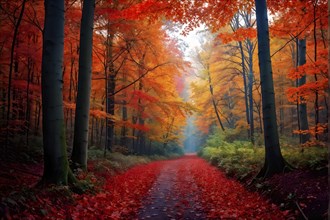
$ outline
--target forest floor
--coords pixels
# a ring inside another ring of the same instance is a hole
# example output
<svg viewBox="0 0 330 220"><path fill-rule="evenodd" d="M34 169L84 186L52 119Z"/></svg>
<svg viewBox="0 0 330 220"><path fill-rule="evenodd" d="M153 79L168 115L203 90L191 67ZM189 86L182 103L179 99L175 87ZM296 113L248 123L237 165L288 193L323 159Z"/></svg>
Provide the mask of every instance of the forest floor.
<svg viewBox="0 0 330 220"><path fill-rule="evenodd" d="M290 172L274 176L264 182L260 189L256 189L269 198L283 209L290 209L294 214L296 216L301 219L328 219L328 206L329 198L328 173L326 168L322 170L294 170Z"/></svg>
<svg viewBox="0 0 330 220"><path fill-rule="evenodd" d="M0 193L1 197L0 210L0 219L40 219L44 218L71 219L221 219L296 219L297 213L287 210L280 210L281 202L284 198L280 198L283 191L282 197L287 195L287 191L296 193L291 197L300 198L297 204L303 208L309 205L308 201L301 200L299 192L312 192L307 182L284 181L293 178L285 175L299 175L294 173L276 176L263 184L273 187L278 187L265 196L261 195L265 190L258 192L252 192L236 181L228 178L219 170L196 156L190 155L178 159L158 161L136 166L122 173L110 174L105 170L98 170L92 162L89 168L94 173L86 176L98 189L81 195L72 193L67 187L53 187L46 189L30 188L38 182L42 173L42 168L40 164L21 165L15 164L0 164L5 169L0 172ZM316 189L326 190L323 179L318 179ZM268 200L269 196L279 205L276 205ZM296 176L296 181L301 181L301 177ZM328 204L324 201L320 201L323 206ZM303 178L311 178L311 173ZM311 199L318 196L312 195ZM328 190L322 193L327 194Z"/></svg>

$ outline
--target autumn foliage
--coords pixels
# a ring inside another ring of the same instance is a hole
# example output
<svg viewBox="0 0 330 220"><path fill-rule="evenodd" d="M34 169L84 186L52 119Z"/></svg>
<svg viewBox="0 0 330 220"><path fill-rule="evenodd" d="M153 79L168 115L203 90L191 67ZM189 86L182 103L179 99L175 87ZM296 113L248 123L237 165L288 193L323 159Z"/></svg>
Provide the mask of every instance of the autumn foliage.
<svg viewBox="0 0 330 220"><path fill-rule="evenodd" d="M89 137L90 145L98 146L102 148L105 144L105 136L106 122L113 122L115 135L114 145L121 146L140 154L146 146L146 142L135 142L136 139L146 138L155 143L170 142L178 146L185 115L191 111L191 107L182 100L176 90L177 84L177 78L184 70L187 63L183 60L176 41L168 36L159 17L160 9L167 5L157 1L114 1L113 4L101 1L96 6L95 11L93 51L93 70L92 82ZM1 74L1 87L5 98L10 90L10 99L6 98L1 103L2 114L1 134L8 132L7 138L2 134L2 141L12 141L13 134L20 132L26 136L24 144L29 145L29 137L40 134L42 117L41 112L41 74L42 28L44 12L43 1L18 1L1 3L1 8L7 9L1 12ZM69 146L72 146L76 97L78 85L79 36L81 13L81 3L74 1L66 1L64 58L63 71L63 91L66 134ZM106 106L107 99L114 99L114 110L110 113ZM106 79L111 75L114 81L114 86L111 91L106 85ZM16 23L19 15L19 10L23 10L21 23ZM19 34L14 38L12 31L16 26ZM14 70L10 77L8 74L10 67ZM12 54L10 48L14 45ZM176 119L172 120L175 115Z"/></svg>
<svg viewBox="0 0 330 220"><path fill-rule="evenodd" d="M165 162L155 162L150 164L137 166L122 174L120 174L114 177L110 177L106 174L107 180L102 191L96 195L91 195L79 196L77 199L77 204L70 209L70 214L73 219L92 219L96 218L115 219L131 218L135 216L142 204L143 199L159 174Z"/></svg>
<svg viewBox="0 0 330 220"><path fill-rule="evenodd" d="M276 100L276 109L280 134L284 135L288 133L301 135L306 133L311 135L310 145L321 144L326 141L328 102L328 65L327 22L327 1L268 1L268 8L271 13L270 20L270 29L271 39L270 44ZM199 36L209 39L195 53L194 62L199 63L203 62L204 66L197 71L191 85L192 93L192 98L203 113L198 115L196 123L200 130L206 133L218 126L216 115L211 103L212 96L209 91L206 74L207 70L212 78L212 86L219 113L225 127L241 130L240 134L244 135L245 129L250 137L251 130L263 134L261 93L256 44L256 22L254 18L255 13L248 5L239 7L236 13L228 21L226 25L221 26L220 22L217 31L211 34L206 31ZM300 113L294 108L303 103L307 105L307 113L309 127L308 131L301 129L301 123L298 118ZM307 39L306 53L307 63L298 67L298 39ZM298 85L298 80L306 76L306 84ZM212 8L206 7L202 13L211 12ZM207 19L206 23L213 19ZM204 64L208 64L208 70Z"/></svg>
<svg viewBox="0 0 330 220"><path fill-rule="evenodd" d="M90 27L92 52L86 52L92 64L91 79L85 98L90 101L90 108L82 102L77 101L81 66L79 62L81 56L80 37L83 1L63 0L66 10L60 10L59 17L65 16L64 35L54 36L60 43L57 60L56 77L42 72L48 52L44 46L53 42L44 39L45 5L43 0L21 0L0 2L0 160L14 160L19 157L34 161L32 154L36 151L40 154L42 147L42 136L57 137L43 142L45 167L52 167L43 175L50 177L59 170L61 181L55 180L51 183L77 186L89 174L82 172L84 178L80 178L80 169L75 160L65 155L73 150L75 136L75 117L80 110L79 104L86 107L81 119L85 122L81 137L85 161L90 147L102 151L103 156L115 152L127 155L183 155L184 132L188 130L187 121L191 119L192 136L199 136L201 143L207 142L210 134L222 132L224 139L230 143L240 140L249 141L254 146L263 145L270 136L276 140L266 146L265 173L270 169L266 167L280 161L279 169L270 170L271 175L290 168L281 154L278 130L281 137L294 139L299 146L326 146L329 140L329 75L328 2L324 0L288 1L268 0L264 10L270 12L265 37L262 39L256 19L258 14L253 0L201 1L177 0L125 0L97 1L90 20L94 24ZM288 215L255 193L250 193L234 181L226 179L223 174L194 156L172 161L162 161L134 167L126 172L113 176L106 172L98 175L105 179L105 184L97 191L60 197L56 197L56 193L71 193L66 186L45 191L33 196L27 208L10 213L14 219L26 216L31 218L106 219L135 219L149 191L165 167L175 170L173 191L178 197L176 217L181 218L190 203L188 198L191 188L194 201L206 217L212 219L222 218L283 219ZM272 64L265 73L257 68L260 62L258 54L262 54L261 41L266 39L268 45L270 33L270 58L268 52L266 64ZM198 27L204 28L195 35L201 44L195 48L179 39ZM58 105L47 108L41 103L47 103L45 91L49 92L48 99L58 101ZM271 107L265 105L265 92L272 101ZM94 176L90 180L92 185L99 183ZM268 115L273 126L266 125ZM272 109L271 114L262 114L268 109ZM63 166L56 164L59 156ZM44 109L49 110L50 114L42 114ZM55 148L49 147L53 142L57 144ZM51 89L58 91L53 97ZM50 88L53 82L58 89ZM47 149L54 150L52 155Z"/></svg>
<svg viewBox="0 0 330 220"><path fill-rule="evenodd" d="M283 219L283 214L278 209L276 205L268 204L262 197L255 193L247 192L243 186L232 180L226 179L224 174L220 172L214 167L212 167L203 160L194 158L190 158L186 163L192 164L191 171L197 185L201 190L201 201L208 214L208 218L212 219L220 216L223 218L242 218L265 219Z"/></svg>

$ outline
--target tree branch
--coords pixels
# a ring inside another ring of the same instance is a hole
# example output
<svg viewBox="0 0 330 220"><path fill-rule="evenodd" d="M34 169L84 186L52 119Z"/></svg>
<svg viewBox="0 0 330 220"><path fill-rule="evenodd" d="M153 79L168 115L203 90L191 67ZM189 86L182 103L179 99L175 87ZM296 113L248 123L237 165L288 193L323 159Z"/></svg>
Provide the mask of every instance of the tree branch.
<svg viewBox="0 0 330 220"><path fill-rule="evenodd" d="M319 17L314 19L313 18L313 22L312 20L308 25L306 25L304 29L300 31L297 35L295 35L281 47L270 56L271 57L273 57L275 55L284 48L292 41L301 35L310 25L314 23L314 21L315 21L319 19Z"/></svg>
<svg viewBox="0 0 330 220"><path fill-rule="evenodd" d="M127 88L133 85L144 77L150 72L161 66L169 64L171 62L164 62L166 63L159 64L153 67L154 68L147 69L145 73L142 74L136 79L134 81L119 89L109 96L113 96ZM141 65L140 63L139 65Z"/></svg>

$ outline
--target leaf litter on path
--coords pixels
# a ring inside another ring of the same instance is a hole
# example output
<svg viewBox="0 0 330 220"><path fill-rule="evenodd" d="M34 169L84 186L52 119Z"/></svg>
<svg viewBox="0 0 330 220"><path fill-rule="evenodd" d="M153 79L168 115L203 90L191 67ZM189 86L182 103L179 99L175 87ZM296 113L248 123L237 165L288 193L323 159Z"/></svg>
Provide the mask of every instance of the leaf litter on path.
<svg viewBox="0 0 330 220"><path fill-rule="evenodd" d="M271 204L258 194L248 191L239 183L226 177L223 173L196 156L185 156L176 160L158 161L134 167L123 173L113 176L105 174L106 179L101 191L95 194L74 195L75 201L70 203L62 201L60 196L55 194L42 194L41 201L31 201L30 206L35 208L28 209L20 214L14 215L13 219L25 218L29 216L34 219L103 219L192 219L285 219L285 214L279 210L276 205Z"/></svg>
<svg viewBox="0 0 330 220"><path fill-rule="evenodd" d="M226 178L224 174L201 159L196 156L186 156L179 159L168 161L164 166L159 177L149 192L138 215L138 219L285 219L284 214L279 210L277 206L268 202L256 193L247 191L242 185L235 181Z"/></svg>

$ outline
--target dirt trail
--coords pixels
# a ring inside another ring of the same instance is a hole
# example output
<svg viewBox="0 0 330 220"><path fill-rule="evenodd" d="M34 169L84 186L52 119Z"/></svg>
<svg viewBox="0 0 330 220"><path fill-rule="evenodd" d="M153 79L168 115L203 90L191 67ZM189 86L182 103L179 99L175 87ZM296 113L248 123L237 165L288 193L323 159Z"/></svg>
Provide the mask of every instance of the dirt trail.
<svg viewBox="0 0 330 220"><path fill-rule="evenodd" d="M286 219L285 213L281 212L276 205L270 203L256 193L249 192L238 182L229 179L218 169L209 165L206 161L196 156L185 156L175 160L157 161L142 165L136 166L123 173L112 176L107 172L99 173L100 177L105 178L105 183L97 194L90 194L74 195L74 203L64 200L66 194L47 190L35 191L34 199L29 199L23 209L12 207L9 214L15 219L44 219L45 217L55 219L109 219L113 220L126 219L148 219L175 220L192 219L196 220L213 219ZM1 216L1 203L0 205L0 220Z"/></svg>
<svg viewBox="0 0 330 220"><path fill-rule="evenodd" d="M262 198L257 193L248 192L242 185L235 181L227 178L222 172L211 166L208 163L194 155L189 155L176 160L167 161L163 167L157 179L142 202L142 207L138 213L138 219L202 219L285 219L285 217L274 204L270 204Z"/></svg>
<svg viewBox="0 0 330 220"><path fill-rule="evenodd" d="M200 202L200 197L197 186L195 183L190 171L190 166L182 160L173 160L168 162L163 168L160 175L150 190L148 195L143 204L143 208L139 211L138 218L141 219L200 219L206 219L206 216L202 209Z"/></svg>

